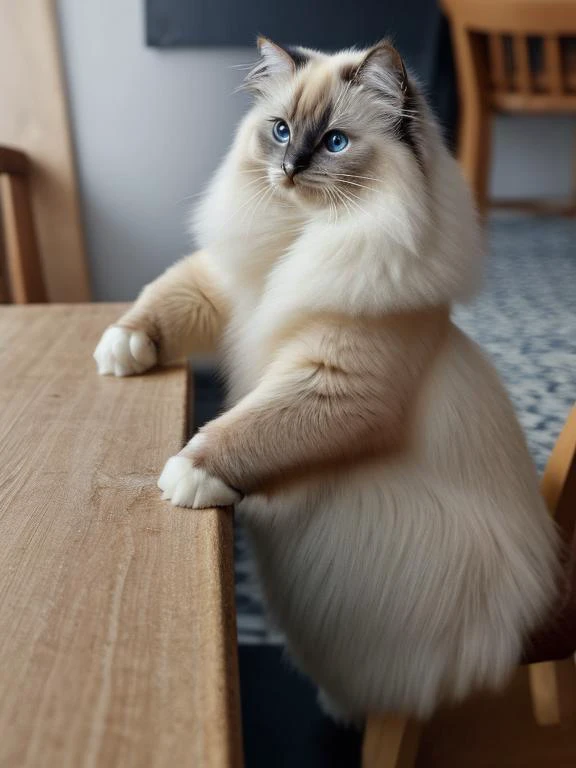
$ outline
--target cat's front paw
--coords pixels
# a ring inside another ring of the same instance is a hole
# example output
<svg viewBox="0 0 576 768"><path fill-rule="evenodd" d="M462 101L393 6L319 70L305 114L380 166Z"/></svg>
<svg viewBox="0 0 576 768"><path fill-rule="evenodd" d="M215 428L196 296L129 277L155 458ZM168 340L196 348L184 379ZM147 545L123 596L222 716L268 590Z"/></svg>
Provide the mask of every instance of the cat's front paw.
<svg viewBox="0 0 576 768"><path fill-rule="evenodd" d="M158 486L163 492L162 498L171 500L174 506L188 507L198 509L227 506L237 503L242 497L239 492L231 488L218 478L209 474L204 470L193 466L191 460L180 454L169 458L158 481Z"/></svg>
<svg viewBox="0 0 576 768"><path fill-rule="evenodd" d="M157 364L157 351L153 341L142 331L134 331L118 326L111 326L104 333L93 354L100 375L128 376L142 373Z"/></svg>

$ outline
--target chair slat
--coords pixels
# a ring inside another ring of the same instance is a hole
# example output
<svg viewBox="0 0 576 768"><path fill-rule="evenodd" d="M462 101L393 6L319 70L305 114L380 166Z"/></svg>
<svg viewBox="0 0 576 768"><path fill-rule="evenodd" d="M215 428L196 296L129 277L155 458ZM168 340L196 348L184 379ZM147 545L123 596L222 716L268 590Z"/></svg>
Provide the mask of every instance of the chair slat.
<svg viewBox="0 0 576 768"><path fill-rule="evenodd" d="M564 82L565 80L567 90L573 94L576 89L576 41L572 40L566 42L563 50Z"/></svg>
<svg viewBox="0 0 576 768"><path fill-rule="evenodd" d="M516 88L521 92L528 94L531 90L531 77L528 44L527 38L523 35L515 34L513 37L514 71Z"/></svg>
<svg viewBox="0 0 576 768"><path fill-rule="evenodd" d="M544 59L545 79L549 89L552 93L561 94L563 90L562 65L559 39L555 36L546 36L544 39Z"/></svg>
<svg viewBox="0 0 576 768"><path fill-rule="evenodd" d="M488 35L488 49L489 55L490 77L493 86L500 90L508 90L508 78L505 61L504 48L504 40L502 36L494 34Z"/></svg>

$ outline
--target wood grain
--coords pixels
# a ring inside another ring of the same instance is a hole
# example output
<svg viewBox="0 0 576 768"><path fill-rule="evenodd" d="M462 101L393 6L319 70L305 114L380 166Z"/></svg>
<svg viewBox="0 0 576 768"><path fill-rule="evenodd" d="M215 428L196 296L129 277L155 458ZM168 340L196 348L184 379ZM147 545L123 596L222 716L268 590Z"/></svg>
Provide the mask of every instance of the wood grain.
<svg viewBox="0 0 576 768"><path fill-rule="evenodd" d="M119 305L0 307L0 680L0 765L4 768L106 768L241 767L240 733L232 567L232 519L227 510L184 511L161 501L155 482L165 459L183 444L186 418L186 371L181 367L123 380L98 377L90 354L103 328L121 313Z"/></svg>
<svg viewBox="0 0 576 768"><path fill-rule="evenodd" d="M0 0L0 144L8 144L26 152L30 158L32 171L30 179L34 215L48 294L51 301L84 301L89 299L89 284L78 192L68 117L67 103L62 71L54 0Z"/></svg>

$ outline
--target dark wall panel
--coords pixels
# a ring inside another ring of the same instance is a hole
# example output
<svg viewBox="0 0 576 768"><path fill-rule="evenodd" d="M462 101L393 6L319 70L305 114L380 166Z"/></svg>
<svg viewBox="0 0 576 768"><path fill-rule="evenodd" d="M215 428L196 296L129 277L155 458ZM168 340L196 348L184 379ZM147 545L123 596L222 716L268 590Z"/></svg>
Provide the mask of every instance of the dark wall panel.
<svg viewBox="0 0 576 768"><path fill-rule="evenodd" d="M387 35L392 38L408 65L420 78L430 94L433 105L450 135L454 124L455 105L454 78L446 24L435 0L299 0L155 0L145 0L147 45L161 47L209 46L254 46L257 34L263 34L280 43L291 43L331 50L352 46L366 46Z"/></svg>

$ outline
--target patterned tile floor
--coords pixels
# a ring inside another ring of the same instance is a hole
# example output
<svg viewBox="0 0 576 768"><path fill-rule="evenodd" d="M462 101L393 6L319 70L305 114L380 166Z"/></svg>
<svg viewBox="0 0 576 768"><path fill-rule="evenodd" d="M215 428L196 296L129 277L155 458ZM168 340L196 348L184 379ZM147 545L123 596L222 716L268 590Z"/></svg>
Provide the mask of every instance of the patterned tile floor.
<svg viewBox="0 0 576 768"><path fill-rule="evenodd" d="M490 221L488 235L490 257L484 290L470 306L456 308L455 321L489 353L506 383L527 436L535 462L541 472L570 408L576 399L576 220L543 218L537 219L501 216ZM239 641L243 643L282 643L282 637L265 618L259 589L253 578L248 547L242 532L237 530L236 567Z"/></svg>

